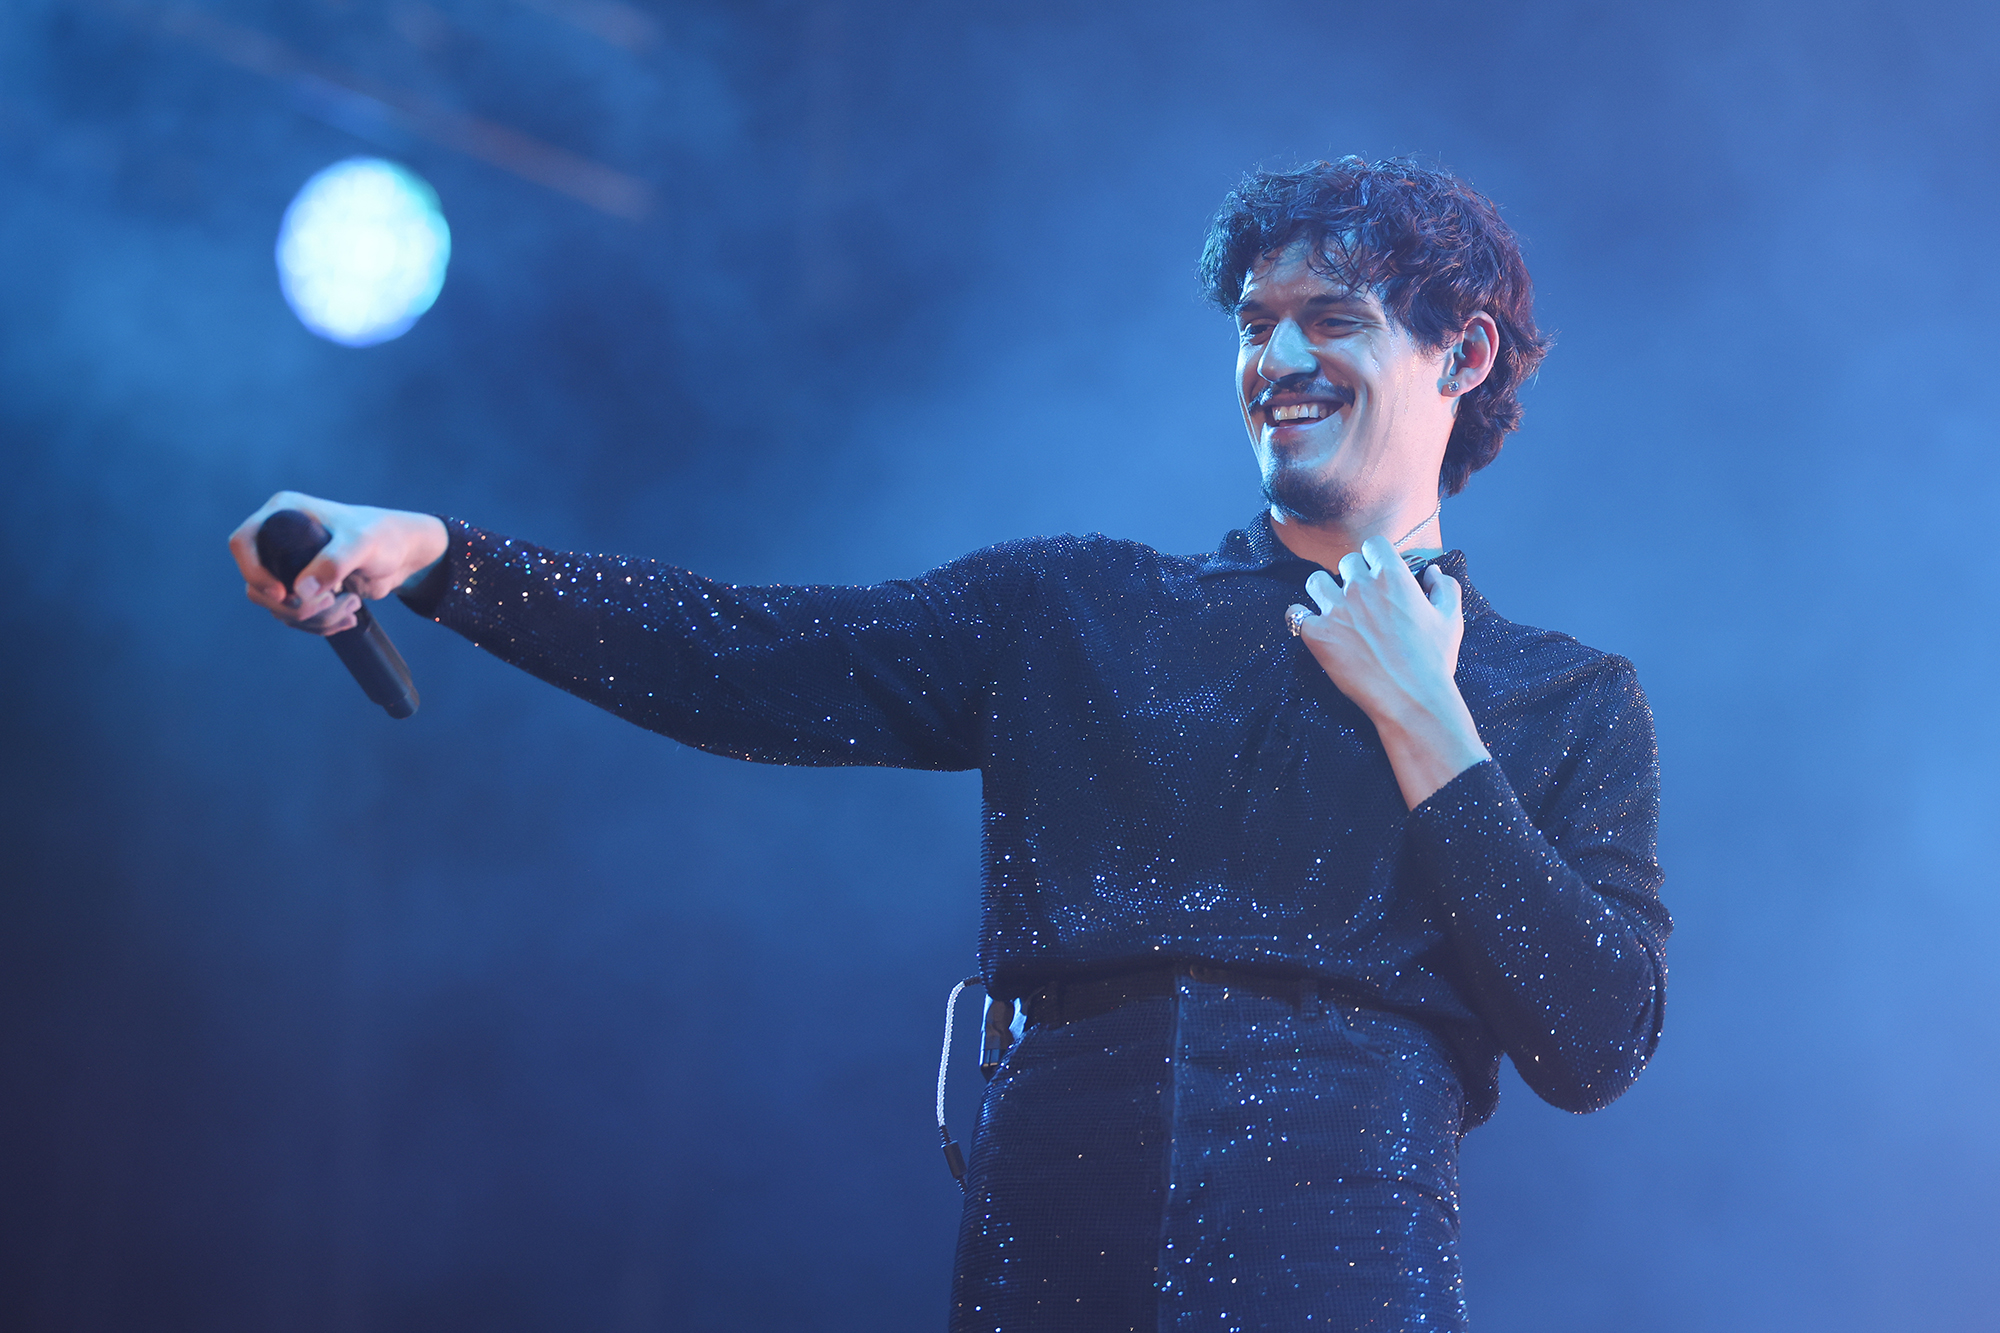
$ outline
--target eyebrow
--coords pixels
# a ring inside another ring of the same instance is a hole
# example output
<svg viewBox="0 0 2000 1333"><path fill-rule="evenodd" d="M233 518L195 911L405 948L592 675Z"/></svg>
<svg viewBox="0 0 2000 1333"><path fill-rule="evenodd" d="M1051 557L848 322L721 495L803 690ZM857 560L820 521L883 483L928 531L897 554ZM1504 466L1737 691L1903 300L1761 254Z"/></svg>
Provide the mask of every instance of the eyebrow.
<svg viewBox="0 0 2000 1333"><path fill-rule="evenodd" d="M1362 298L1351 293L1323 293L1309 298L1305 304L1308 311L1334 307L1369 310L1368 303ZM1231 312L1239 317L1247 313L1256 314L1270 313L1268 307L1253 298L1238 301Z"/></svg>

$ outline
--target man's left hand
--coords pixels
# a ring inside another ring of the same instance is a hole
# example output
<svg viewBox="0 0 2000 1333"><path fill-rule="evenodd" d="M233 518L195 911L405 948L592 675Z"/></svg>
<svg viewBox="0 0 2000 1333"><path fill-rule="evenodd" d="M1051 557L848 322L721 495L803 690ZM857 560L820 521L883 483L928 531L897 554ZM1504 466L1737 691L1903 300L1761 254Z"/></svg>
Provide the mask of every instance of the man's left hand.
<svg viewBox="0 0 2000 1333"><path fill-rule="evenodd" d="M1340 559L1338 584L1325 570L1315 571L1305 587L1320 609L1316 616L1297 606L1291 613L1302 640L1337 688L1360 707L1376 725L1408 805L1413 809L1462 771L1489 757L1453 678L1465 625L1459 583L1434 566L1427 569L1422 587L1387 540L1377 536Z"/></svg>

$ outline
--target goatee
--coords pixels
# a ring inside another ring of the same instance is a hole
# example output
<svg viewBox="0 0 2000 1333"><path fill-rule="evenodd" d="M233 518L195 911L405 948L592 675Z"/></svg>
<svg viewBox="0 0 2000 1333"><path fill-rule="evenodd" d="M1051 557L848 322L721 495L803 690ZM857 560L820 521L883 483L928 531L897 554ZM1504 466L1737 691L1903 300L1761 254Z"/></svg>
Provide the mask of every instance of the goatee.
<svg viewBox="0 0 2000 1333"><path fill-rule="evenodd" d="M1301 468L1290 466L1280 460L1275 462L1264 478L1262 489L1265 499L1289 519L1311 526L1318 526L1344 520L1356 510L1356 498L1350 488L1341 483L1322 479Z"/></svg>

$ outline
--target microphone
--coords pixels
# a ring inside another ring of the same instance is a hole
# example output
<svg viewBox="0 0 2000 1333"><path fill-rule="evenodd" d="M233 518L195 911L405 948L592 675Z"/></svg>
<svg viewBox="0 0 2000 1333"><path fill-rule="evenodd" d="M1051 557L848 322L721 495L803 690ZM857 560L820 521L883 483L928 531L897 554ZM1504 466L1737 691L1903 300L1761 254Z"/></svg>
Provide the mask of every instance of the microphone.
<svg viewBox="0 0 2000 1333"><path fill-rule="evenodd" d="M371 701L382 706L391 718L404 719L415 714L420 699L406 664L365 602L358 609L356 626L325 638ZM286 509L271 514L259 528L255 541L259 563L291 591L295 579L330 540L330 533L315 519L299 510Z"/></svg>

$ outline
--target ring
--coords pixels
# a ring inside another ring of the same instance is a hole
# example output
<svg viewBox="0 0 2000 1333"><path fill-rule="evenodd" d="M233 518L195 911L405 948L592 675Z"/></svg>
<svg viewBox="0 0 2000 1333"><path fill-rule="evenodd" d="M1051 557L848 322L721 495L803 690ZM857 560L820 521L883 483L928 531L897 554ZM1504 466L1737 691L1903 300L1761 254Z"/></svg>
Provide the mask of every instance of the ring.
<svg viewBox="0 0 2000 1333"><path fill-rule="evenodd" d="M1301 636L1303 629L1303 625L1310 613L1304 606L1295 604L1289 607L1285 615L1285 620L1290 633L1294 637Z"/></svg>

